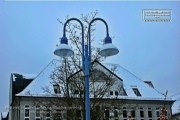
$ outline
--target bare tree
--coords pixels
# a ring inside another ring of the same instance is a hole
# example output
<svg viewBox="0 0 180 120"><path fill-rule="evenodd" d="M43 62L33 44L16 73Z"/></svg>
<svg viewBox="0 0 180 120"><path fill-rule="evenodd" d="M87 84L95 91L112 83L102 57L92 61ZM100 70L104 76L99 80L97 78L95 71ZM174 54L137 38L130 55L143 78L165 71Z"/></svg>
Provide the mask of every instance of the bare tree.
<svg viewBox="0 0 180 120"><path fill-rule="evenodd" d="M62 117L67 119L74 120L80 118L85 118L85 84L84 73L82 69L81 53L82 53L81 47L82 43L81 38L82 35L81 30L82 29L80 25L74 22L69 22L66 27L66 32L71 46L75 53L72 57L66 58L62 58L62 64L54 68L54 71L50 75L51 82L54 87L59 87L60 89L53 92L63 93L63 96L59 96L59 94L53 94L54 98L47 98L46 103L39 101L43 104L41 105L46 106L45 112L51 110L52 115L52 119L61 119ZM92 55L92 68L90 72L90 91L91 103L90 101L91 107L91 119L96 120L100 120L104 118L104 109L108 106L103 103L109 104L116 103L112 100L106 103L104 98L108 98L110 96L109 92L111 88L118 80L112 73L116 70L116 66L112 65L111 70L103 69L99 67L95 64L101 62L106 59L98 55L100 48L91 45ZM88 26L91 20L97 17L98 11L94 11L87 15L81 14L81 18L80 18L84 25L85 37L85 43L87 43L88 33ZM97 23L93 23L91 27L91 42L94 42L94 34L93 34L95 30L94 25ZM48 87L43 88L45 93L52 94L52 91L49 90ZM120 102L122 103L118 103L118 106L122 106L125 102ZM64 23L58 19L58 20L64 27ZM68 15L65 21L69 19ZM102 40L101 42L100 44L102 44ZM118 87L121 88L123 87Z"/></svg>
<svg viewBox="0 0 180 120"><path fill-rule="evenodd" d="M75 53L72 57L68 58L63 58L62 63L63 61L63 64L55 69L50 76L51 80L52 79L53 83L57 84L61 87L61 91L63 92L66 103L66 107L68 108L72 108L73 106L77 105L81 106L81 110L82 114L81 114L84 118L85 114L85 107L84 102L85 102L84 98L85 94L84 89L85 85L84 84L84 74L81 68L82 63L81 62L83 61L80 61L82 52L81 47L82 43L81 42L81 37L82 35L81 30L81 26L76 23L68 23L66 27L66 32L68 36L69 41L71 41L70 45L74 48ZM113 74L106 75L103 71L99 70L93 65L92 64L92 69L90 75L90 94L95 98L91 103L91 116L98 116L93 114L94 113L98 114L97 113L97 111L95 112L95 108L98 104L102 103L102 98L106 95L108 91L115 81L112 75ZM88 35L88 26L91 20L95 18L97 16L98 12L99 11L94 11L96 12L91 12L90 14L86 15L81 14L81 18L80 18L84 25L85 37L85 43L87 43ZM105 59L98 55L100 48L95 47L91 45L92 55L92 61L96 60L97 61L102 61ZM68 115L66 116L74 116L70 118L73 119L80 116L77 115L77 110L74 110L70 109ZM94 25L97 23L93 23L91 27L91 43L92 41L93 43L94 39L93 33L95 30ZM63 25L65 24L61 21L57 20ZM69 19L69 15L65 20L65 21ZM101 117L103 116L98 113ZM74 114L71 113L76 113Z"/></svg>

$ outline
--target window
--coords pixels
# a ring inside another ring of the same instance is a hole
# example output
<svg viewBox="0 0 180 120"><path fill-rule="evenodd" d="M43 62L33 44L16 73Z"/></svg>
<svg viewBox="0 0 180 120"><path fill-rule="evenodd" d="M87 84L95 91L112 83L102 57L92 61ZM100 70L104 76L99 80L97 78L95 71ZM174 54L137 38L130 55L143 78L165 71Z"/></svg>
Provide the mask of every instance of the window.
<svg viewBox="0 0 180 120"><path fill-rule="evenodd" d="M36 106L36 114L35 118L36 120L40 120L40 106Z"/></svg>
<svg viewBox="0 0 180 120"><path fill-rule="evenodd" d="M152 118L152 111L148 111L148 117L151 118Z"/></svg>
<svg viewBox="0 0 180 120"><path fill-rule="evenodd" d="M132 108L131 113L131 115L134 119L136 117L135 114L135 108Z"/></svg>
<svg viewBox="0 0 180 120"><path fill-rule="evenodd" d="M127 112L126 107L123 107L123 118L127 118Z"/></svg>
<svg viewBox="0 0 180 120"><path fill-rule="evenodd" d="M119 95L123 96L127 96L127 94L123 87L121 87L119 93Z"/></svg>
<svg viewBox="0 0 180 120"><path fill-rule="evenodd" d="M113 95L113 91L110 91L110 95Z"/></svg>
<svg viewBox="0 0 180 120"><path fill-rule="evenodd" d="M74 90L74 94L79 94L79 91L78 90Z"/></svg>
<svg viewBox="0 0 180 120"><path fill-rule="evenodd" d="M51 115L51 112L50 107L46 107L46 120L50 119Z"/></svg>
<svg viewBox="0 0 180 120"><path fill-rule="evenodd" d="M148 108L148 118L153 118L152 117L152 109L150 108ZM150 120L151 119L149 119L149 120Z"/></svg>
<svg viewBox="0 0 180 120"><path fill-rule="evenodd" d="M54 90L54 93L57 94L61 94L60 90L60 86L58 84L54 84L53 86Z"/></svg>
<svg viewBox="0 0 180 120"><path fill-rule="evenodd" d="M55 119L61 119L62 117L61 112L62 114L61 108L60 110L60 106L56 106L55 113L54 115ZM51 114L49 113L45 115ZM48 117L47 116L47 118L48 118Z"/></svg>
<svg viewBox="0 0 180 120"><path fill-rule="evenodd" d="M144 111L140 111L140 117L143 118L144 118Z"/></svg>
<svg viewBox="0 0 180 120"><path fill-rule="evenodd" d="M105 118L108 119L109 117L110 116L108 107L106 107L105 110Z"/></svg>
<svg viewBox="0 0 180 120"><path fill-rule="evenodd" d="M134 92L137 96L141 96L141 95L138 89L136 88L132 88Z"/></svg>
<svg viewBox="0 0 180 120"><path fill-rule="evenodd" d="M115 91L115 95L118 96L118 91Z"/></svg>
<svg viewBox="0 0 180 120"><path fill-rule="evenodd" d="M160 113L159 108L156 108L156 116L157 118L160 117Z"/></svg>
<svg viewBox="0 0 180 120"><path fill-rule="evenodd" d="M30 115L29 114L29 105L25 105L24 108L24 114L25 120L29 120Z"/></svg>
<svg viewBox="0 0 180 120"><path fill-rule="evenodd" d="M142 107L140 107L140 117L143 118L144 118L144 112Z"/></svg>

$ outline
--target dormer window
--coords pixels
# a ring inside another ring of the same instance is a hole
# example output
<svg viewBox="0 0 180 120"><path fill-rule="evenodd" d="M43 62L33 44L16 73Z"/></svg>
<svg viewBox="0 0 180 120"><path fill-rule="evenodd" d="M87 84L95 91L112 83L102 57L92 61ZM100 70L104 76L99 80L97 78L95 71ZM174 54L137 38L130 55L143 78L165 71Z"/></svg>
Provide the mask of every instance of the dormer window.
<svg viewBox="0 0 180 120"><path fill-rule="evenodd" d="M127 94L123 87L121 87L119 93L119 95L123 96L127 96Z"/></svg>
<svg viewBox="0 0 180 120"><path fill-rule="evenodd" d="M118 96L118 91L115 91L115 95Z"/></svg>
<svg viewBox="0 0 180 120"><path fill-rule="evenodd" d="M137 96L141 96L141 95L138 89L136 88L132 88L134 92Z"/></svg>
<svg viewBox="0 0 180 120"><path fill-rule="evenodd" d="M74 90L74 94L79 94L79 91L78 90Z"/></svg>
<svg viewBox="0 0 180 120"><path fill-rule="evenodd" d="M53 86L54 90L54 93L57 94L61 94L60 90L60 86L58 84L54 84Z"/></svg>

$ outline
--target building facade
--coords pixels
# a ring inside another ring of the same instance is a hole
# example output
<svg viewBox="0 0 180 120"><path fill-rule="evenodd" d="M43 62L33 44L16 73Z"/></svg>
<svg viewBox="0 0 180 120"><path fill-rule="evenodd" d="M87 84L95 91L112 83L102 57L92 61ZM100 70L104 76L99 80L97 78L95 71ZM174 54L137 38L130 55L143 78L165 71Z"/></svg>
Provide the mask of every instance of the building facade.
<svg viewBox="0 0 180 120"><path fill-rule="evenodd" d="M102 64L97 61L93 62L93 66L95 70L92 74L90 79L90 87L91 109L91 119L93 120L97 119L104 120L102 119L115 120L128 120L130 117L134 120L157 120L160 116L162 106L165 106L166 109L165 114L169 120L172 116L172 111L171 107L174 101L170 98L164 99L163 94L154 89L152 82L145 82L140 79L136 76L131 73L127 70L120 66L112 66L118 70L112 71L109 64ZM72 84L76 81L81 79L77 74L82 74L82 71L76 71L71 78L65 79L70 83L67 86L59 84L48 77L53 71L55 67L59 61L53 60L48 65L39 75L31 78L31 80L25 83L20 91L13 93L13 86L15 82L18 78L18 76L11 75L10 94L10 103L9 116L9 120L43 120L62 119L67 120L73 119L82 120L84 117L84 95L83 91L79 90L83 85L78 83ZM107 89L103 94L98 92L103 89ZM21 78L27 78L26 75L22 75ZM106 79L111 79L115 82L110 81ZM26 81L28 79L20 79ZM75 86L79 84L79 87ZM109 85L109 88L105 87ZM65 90L64 88L69 88ZM68 90L68 92L65 91Z"/></svg>

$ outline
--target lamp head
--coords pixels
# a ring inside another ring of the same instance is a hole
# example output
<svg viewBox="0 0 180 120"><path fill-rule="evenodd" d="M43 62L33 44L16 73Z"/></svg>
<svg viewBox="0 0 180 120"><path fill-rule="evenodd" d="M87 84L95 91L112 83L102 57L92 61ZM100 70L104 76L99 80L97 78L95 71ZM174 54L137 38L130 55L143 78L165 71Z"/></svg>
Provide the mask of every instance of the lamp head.
<svg viewBox="0 0 180 120"><path fill-rule="evenodd" d="M65 36L61 38L61 43L60 41L61 44L57 46L57 47L54 52L54 54L61 57L65 57L72 56L74 53L72 49L71 49L69 45L68 47L68 41L66 37Z"/></svg>
<svg viewBox="0 0 180 120"><path fill-rule="evenodd" d="M119 51L116 46L115 47L112 43L112 41L111 37L107 36L104 41L104 45L103 46L100 50L99 54L104 57L111 56L115 55L119 53Z"/></svg>

